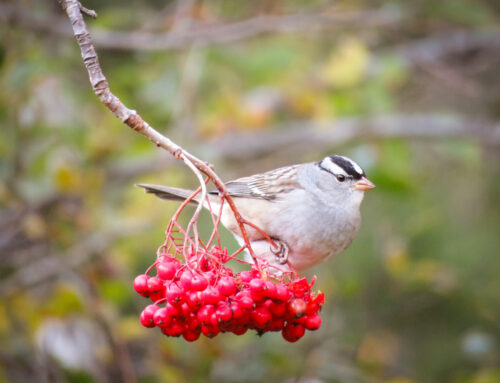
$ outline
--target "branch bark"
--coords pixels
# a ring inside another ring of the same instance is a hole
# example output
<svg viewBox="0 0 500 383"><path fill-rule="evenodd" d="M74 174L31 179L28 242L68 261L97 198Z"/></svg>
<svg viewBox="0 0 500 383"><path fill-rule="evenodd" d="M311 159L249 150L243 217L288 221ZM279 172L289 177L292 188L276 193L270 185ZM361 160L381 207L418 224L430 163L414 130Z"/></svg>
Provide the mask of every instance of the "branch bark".
<svg viewBox="0 0 500 383"><path fill-rule="evenodd" d="M92 17L97 17L96 13L83 7L78 0L60 0L61 5L69 17L75 37L80 48L83 60L94 92L102 103L117 117L124 123L137 132L143 135L157 146L165 150L191 167L191 164L208 177L214 184L222 197L229 205L238 224L248 250L257 264L254 254L247 237L243 219L237 209L223 182L214 171L211 165L199 159L151 127L137 112L126 107L112 92L100 66L97 54L94 47L82 15L82 11Z"/></svg>

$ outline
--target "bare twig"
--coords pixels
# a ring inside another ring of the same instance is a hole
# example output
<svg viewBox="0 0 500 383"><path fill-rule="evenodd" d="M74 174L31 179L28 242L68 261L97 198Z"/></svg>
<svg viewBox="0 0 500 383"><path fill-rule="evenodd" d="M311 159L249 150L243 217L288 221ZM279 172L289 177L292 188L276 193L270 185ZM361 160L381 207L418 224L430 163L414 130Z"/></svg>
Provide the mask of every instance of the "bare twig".
<svg viewBox="0 0 500 383"><path fill-rule="evenodd" d="M99 64L98 57L93 44L82 15L82 7L79 1L75 0L60 0L61 4L70 19L74 34L81 51L82 57L86 68L94 91L100 100L114 115L131 128L144 136L156 145L166 150L176 158L182 160L186 163L192 163L196 168L209 177L217 188L220 194L228 203L234 215L245 243L249 252L257 265L258 262L250 245L244 225L244 221L237 209L233 200L229 194L224 184L209 164L201 160L189 153L169 139L161 134L149 125L137 112L126 107L112 92Z"/></svg>

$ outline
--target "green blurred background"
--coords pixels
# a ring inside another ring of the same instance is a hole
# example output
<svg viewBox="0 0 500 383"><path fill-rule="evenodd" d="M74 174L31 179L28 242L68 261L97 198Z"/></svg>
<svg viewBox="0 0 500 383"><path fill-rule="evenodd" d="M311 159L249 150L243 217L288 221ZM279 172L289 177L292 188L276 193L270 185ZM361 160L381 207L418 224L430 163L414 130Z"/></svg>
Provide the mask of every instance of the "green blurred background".
<svg viewBox="0 0 500 383"><path fill-rule="evenodd" d="M364 221L359 236L345 253L307 272L318 276L317 287L326 293L322 328L294 344L288 344L277 334L222 335L190 344L141 327L137 317L147 302L132 291L132 279L152 263L175 204L162 202L133 187L138 181L192 187L197 183L190 171L125 126L100 104L93 93L68 21L56 1L0 1L0 382L280 382L500 383L500 4L497 0L409 1L176 0L83 1L100 14L97 20L87 20L111 88L130 108L136 109L152 126L213 165L224 180L293 163L318 160L330 153L348 154L362 165L378 188L368 193L362 206ZM236 243L225 233L226 246L233 249Z"/></svg>

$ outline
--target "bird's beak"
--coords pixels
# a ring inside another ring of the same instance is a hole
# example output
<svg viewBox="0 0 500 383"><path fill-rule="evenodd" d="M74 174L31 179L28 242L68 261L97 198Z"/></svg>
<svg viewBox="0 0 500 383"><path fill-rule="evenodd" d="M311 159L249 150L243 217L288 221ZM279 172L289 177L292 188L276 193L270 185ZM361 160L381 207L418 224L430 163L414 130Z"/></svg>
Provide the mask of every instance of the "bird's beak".
<svg viewBox="0 0 500 383"><path fill-rule="evenodd" d="M362 177L360 180L355 183L355 188L362 191L369 190L375 188L375 184L373 183L365 177Z"/></svg>

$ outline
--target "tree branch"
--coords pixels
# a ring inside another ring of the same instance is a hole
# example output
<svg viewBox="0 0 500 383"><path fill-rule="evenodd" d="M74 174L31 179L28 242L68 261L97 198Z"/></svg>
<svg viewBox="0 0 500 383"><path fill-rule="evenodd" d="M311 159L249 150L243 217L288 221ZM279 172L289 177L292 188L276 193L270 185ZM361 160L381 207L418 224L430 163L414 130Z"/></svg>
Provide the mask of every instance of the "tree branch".
<svg viewBox="0 0 500 383"><path fill-rule="evenodd" d="M60 0L61 5L69 17L75 37L80 48L83 60L94 92L102 103L117 117L124 123L134 130L143 135L157 146L167 151L176 158L184 161L188 166L193 165L213 182L220 194L228 203L234 215L248 250L257 265L257 261L249 242L244 225L244 221L237 209L223 182L213 170L211 165L199 159L186 151L171 140L161 134L149 125L137 112L126 107L111 91L108 83L101 69L97 55L82 15L82 9L93 16L96 12L84 9L78 0Z"/></svg>

